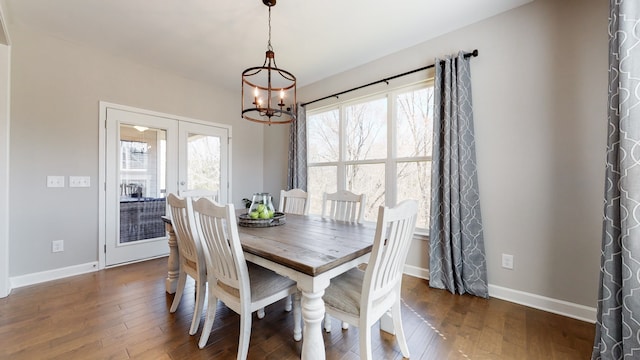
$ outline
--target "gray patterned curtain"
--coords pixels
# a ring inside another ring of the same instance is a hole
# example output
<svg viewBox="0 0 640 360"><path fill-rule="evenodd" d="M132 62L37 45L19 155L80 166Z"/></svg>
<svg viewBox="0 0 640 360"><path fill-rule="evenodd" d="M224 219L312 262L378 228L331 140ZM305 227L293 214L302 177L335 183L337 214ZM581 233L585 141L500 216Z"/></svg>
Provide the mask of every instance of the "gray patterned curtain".
<svg viewBox="0 0 640 360"><path fill-rule="evenodd" d="M606 165L605 201L602 240L600 282L597 311L596 333L592 358L600 360L640 359L640 91L640 11L640 1L610 0L609 33L609 60L608 139Z"/></svg>
<svg viewBox="0 0 640 360"><path fill-rule="evenodd" d="M447 57L443 60L436 59L434 110L434 120L432 164L432 190L430 224L430 286L461 294L468 293L487 298L488 292L483 233L477 177L471 91L470 66L469 61L461 51L457 57Z"/></svg>
<svg viewBox="0 0 640 360"><path fill-rule="evenodd" d="M290 124L290 130L288 171L287 190L297 188L307 191L307 148L306 125L306 108L297 103L297 119Z"/></svg>

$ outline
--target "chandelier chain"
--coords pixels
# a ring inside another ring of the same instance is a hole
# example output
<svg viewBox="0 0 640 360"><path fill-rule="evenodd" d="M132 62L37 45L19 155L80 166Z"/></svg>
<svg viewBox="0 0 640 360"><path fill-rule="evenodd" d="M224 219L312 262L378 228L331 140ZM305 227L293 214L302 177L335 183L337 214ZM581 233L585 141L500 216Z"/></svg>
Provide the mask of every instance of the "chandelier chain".
<svg viewBox="0 0 640 360"><path fill-rule="evenodd" d="M273 49L271 43L271 6L268 6L268 50L273 51Z"/></svg>

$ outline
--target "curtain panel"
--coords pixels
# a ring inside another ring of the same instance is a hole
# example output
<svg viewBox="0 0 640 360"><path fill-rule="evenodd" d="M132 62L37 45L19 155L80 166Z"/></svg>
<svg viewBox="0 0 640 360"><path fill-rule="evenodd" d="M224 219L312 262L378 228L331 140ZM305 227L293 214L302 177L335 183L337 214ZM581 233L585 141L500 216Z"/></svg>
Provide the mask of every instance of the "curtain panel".
<svg viewBox="0 0 640 360"><path fill-rule="evenodd" d="M288 175L287 182L288 190L296 188L307 191L307 147L306 124L306 108L297 103L297 119L290 124L289 139L288 164Z"/></svg>
<svg viewBox="0 0 640 360"><path fill-rule="evenodd" d="M434 121L432 163L432 191L430 221L430 287L446 289L453 293L468 293L482 297L488 297L488 289L486 275L486 265L476 163L471 91L470 60L464 57L464 53L460 52L456 57L447 57L443 60L436 59L434 93Z"/></svg>
<svg viewBox="0 0 640 360"><path fill-rule="evenodd" d="M592 360L640 359L640 91L640 5L639 1L610 0L609 35L608 145L607 143L604 213L601 252L601 263L595 339Z"/></svg>

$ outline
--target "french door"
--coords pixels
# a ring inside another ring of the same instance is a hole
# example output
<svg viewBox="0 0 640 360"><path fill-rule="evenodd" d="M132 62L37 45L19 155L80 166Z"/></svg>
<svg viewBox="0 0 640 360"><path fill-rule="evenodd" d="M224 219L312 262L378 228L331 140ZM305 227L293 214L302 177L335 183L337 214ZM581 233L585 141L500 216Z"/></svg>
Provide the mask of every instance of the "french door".
<svg viewBox="0 0 640 360"><path fill-rule="evenodd" d="M105 106L106 118L105 145L105 190L104 265L109 266L167 255L169 251L164 223L161 217L167 214L166 197L169 193L195 189L205 189L218 191L220 203L228 200L228 177L229 159L228 142L230 128L211 125L200 122L190 121L169 115L128 108Z"/></svg>

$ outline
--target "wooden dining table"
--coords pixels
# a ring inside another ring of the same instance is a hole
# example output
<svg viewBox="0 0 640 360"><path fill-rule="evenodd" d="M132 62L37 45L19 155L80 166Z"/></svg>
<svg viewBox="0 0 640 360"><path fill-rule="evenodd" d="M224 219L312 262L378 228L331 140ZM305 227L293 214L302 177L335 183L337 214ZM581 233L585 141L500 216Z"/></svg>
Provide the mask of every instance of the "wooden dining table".
<svg viewBox="0 0 640 360"><path fill-rule="evenodd" d="M367 261L372 248L375 230L375 223L352 223L327 219L316 216L286 214L284 224L268 227L250 227L238 226L239 234L246 260L255 263L296 281L301 294L301 313L304 321L301 359L326 359L322 331L322 322L325 312L322 296L331 279ZM169 270L166 284L167 292L175 292L175 283L177 279L177 248L169 220L165 219L169 236L170 253L169 258Z"/></svg>

